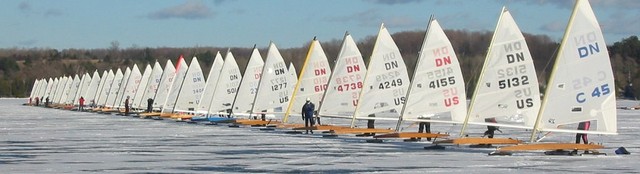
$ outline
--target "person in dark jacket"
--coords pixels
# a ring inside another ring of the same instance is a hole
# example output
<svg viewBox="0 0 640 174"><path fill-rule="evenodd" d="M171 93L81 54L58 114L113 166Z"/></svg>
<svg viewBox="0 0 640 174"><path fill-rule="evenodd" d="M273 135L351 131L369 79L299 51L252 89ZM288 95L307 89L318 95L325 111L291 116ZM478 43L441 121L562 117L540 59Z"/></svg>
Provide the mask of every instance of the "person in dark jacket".
<svg viewBox="0 0 640 174"><path fill-rule="evenodd" d="M124 102L125 107L125 111L124 115L127 116L129 115L129 101L130 97L128 96L127 96Z"/></svg>
<svg viewBox="0 0 640 174"><path fill-rule="evenodd" d="M152 108L154 99L150 98L148 98L147 103L147 112L150 113L152 112Z"/></svg>
<svg viewBox="0 0 640 174"><path fill-rule="evenodd" d="M488 136L488 138L493 138L496 130L497 131L503 132L499 130L499 127L495 126L487 126L487 131L485 131L483 136ZM485 122L493 123L497 123L496 119L494 118L487 118L486 117Z"/></svg>
<svg viewBox="0 0 640 174"><path fill-rule="evenodd" d="M307 98L305 103L302 108L302 117L305 122L305 127L310 127L314 126L314 114L315 106L310 100L310 98ZM312 130L307 130L306 132L308 135L309 131L313 134L313 132Z"/></svg>
<svg viewBox="0 0 640 174"><path fill-rule="evenodd" d="M419 125L418 133L424 133L422 132L431 133L430 128L430 122L420 122ZM427 141L431 141L431 138L427 138ZM419 137L418 139L420 139Z"/></svg>

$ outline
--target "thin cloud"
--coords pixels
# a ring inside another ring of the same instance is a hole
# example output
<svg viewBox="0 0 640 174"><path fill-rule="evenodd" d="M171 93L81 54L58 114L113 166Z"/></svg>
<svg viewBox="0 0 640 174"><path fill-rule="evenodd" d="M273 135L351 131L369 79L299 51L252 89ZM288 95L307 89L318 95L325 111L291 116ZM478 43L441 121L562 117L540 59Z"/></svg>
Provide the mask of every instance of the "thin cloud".
<svg viewBox="0 0 640 174"><path fill-rule="evenodd" d="M413 18L406 16L390 16L382 15L380 10L374 9L370 9L365 11L364 11L342 16L339 16L326 18L326 20L332 22L347 23L351 23L351 22L355 23L359 26L366 27L376 27L380 25L383 21L387 26L402 27L413 27L419 25Z"/></svg>
<svg viewBox="0 0 640 174"><path fill-rule="evenodd" d="M370 9L368 10L348 15L343 16L331 17L327 18L327 21L344 23L355 22L360 26L377 26L381 22L383 22L378 19L380 19L379 10L374 9Z"/></svg>
<svg viewBox="0 0 640 174"><path fill-rule="evenodd" d="M24 2L20 2L18 6L18 9L20 9L20 11L25 12L29 12L31 9L31 5L29 3L22 1Z"/></svg>
<svg viewBox="0 0 640 174"><path fill-rule="evenodd" d="M566 28L566 22L557 21L557 20L550 23L548 23L540 27L541 30L551 32L563 32Z"/></svg>
<svg viewBox="0 0 640 174"><path fill-rule="evenodd" d="M420 2L420 0L366 0L367 2L371 2L376 4L393 5L400 4L404 4Z"/></svg>
<svg viewBox="0 0 640 174"><path fill-rule="evenodd" d="M30 39L30 40L19 41L18 44L24 46L31 46L35 45L38 41L34 39Z"/></svg>
<svg viewBox="0 0 640 174"><path fill-rule="evenodd" d="M47 10L44 14L44 16L48 17L52 17L61 16L63 14L60 10L56 9L51 9Z"/></svg>
<svg viewBox="0 0 640 174"><path fill-rule="evenodd" d="M229 0L214 0L214 4L217 5L218 5L231 1Z"/></svg>
<svg viewBox="0 0 640 174"><path fill-rule="evenodd" d="M203 1L197 0L191 0L179 5L166 8L149 14L147 18L154 19L168 19L172 18L193 19L202 19L212 17L213 13L210 8L205 5Z"/></svg>
<svg viewBox="0 0 640 174"><path fill-rule="evenodd" d="M603 32L608 33L626 35L638 35L638 28L640 28L640 18L637 17L637 14L631 14L623 12L618 12L608 17L608 20L599 20L602 28Z"/></svg>
<svg viewBox="0 0 640 174"><path fill-rule="evenodd" d="M385 24L389 26L402 27L414 27L419 24L412 18L407 16L400 16L398 17L392 17L386 20L385 19Z"/></svg>
<svg viewBox="0 0 640 174"><path fill-rule="evenodd" d="M597 8L605 8L626 9L636 9L640 8L640 1L636 0L591 0L590 3L592 7ZM539 0L535 1L516 1L519 2L524 2L528 4L542 5L546 5L549 4L554 5L560 8L566 8L570 9L573 8L575 2L574 1L562 0Z"/></svg>

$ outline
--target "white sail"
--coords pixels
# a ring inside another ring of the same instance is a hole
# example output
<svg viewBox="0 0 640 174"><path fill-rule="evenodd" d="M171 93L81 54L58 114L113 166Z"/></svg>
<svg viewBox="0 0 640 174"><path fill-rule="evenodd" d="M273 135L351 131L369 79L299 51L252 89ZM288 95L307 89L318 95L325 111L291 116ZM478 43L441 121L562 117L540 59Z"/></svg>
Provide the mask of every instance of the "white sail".
<svg viewBox="0 0 640 174"><path fill-rule="evenodd" d="M40 98L38 99L44 99L42 100L43 102L46 94L46 90L48 85L48 81L46 79L42 79L43 82L41 83L43 83L38 96L36 96Z"/></svg>
<svg viewBox="0 0 640 174"><path fill-rule="evenodd" d="M301 70L299 81L295 78L297 83L294 87L292 100L288 109L287 114L300 115L302 111L302 108L308 97L312 103L319 105L322 100L324 92L327 88L327 84L331 75L331 71L327 57L319 41L314 38L310 45L306 58ZM295 72L295 68L292 63L290 68L294 70L292 73L292 78L297 76Z"/></svg>
<svg viewBox="0 0 640 174"><path fill-rule="evenodd" d="M198 113L207 113L211 106L211 102L213 99L214 92L216 88L218 81L219 76L220 78L220 73L222 69L223 65L223 60L221 55L220 52L217 52L210 70L207 77L205 88L202 95L202 99L199 104L197 110Z"/></svg>
<svg viewBox="0 0 640 174"><path fill-rule="evenodd" d="M453 123L460 123L464 122L467 112L465 86L459 62L451 43L436 19L432 19L429 24L419 55L415 69L410 89L408 92L406 104L402 115L402 120L409 121L423 121Z"/></svg>
<svg viewBox="0 0 640 174"><path fill-rule="evenodd" d="M120 108L122 105L124 108L124 101L126 97L125 95L125 91L127 87L127 83L129 82L129 79L131 76L132 71L131 68L127 67L124 74L119 88L114 102L113 103L113 107L116 108Z"/></svg>
<svg viewBox="0 0 640 174"><path fill-rule="evenodd" d="M120 103L118 107L121 108L125 108L124 104L127 97L129 98L129 106L131 107L132 103L136 102L133 100L138 87L139 86L141 81L142 75L137 65L138 64L134 64L133 68L132 68L128 79L124 85L123 93L121 98L119 102Z"/></svg>
<svg viewBox="0 0 640 174"><path fill-rule="evenodd" d="M36 79L33 85L32 90L30 96L31 101L32 99L32 103L35 102L35 97L38 97L38 93L40 88L43 83L42 84L42 80L38 79Z"/></svg>
<svg viewBox="0 0 640 174"><path fill-rule="evenodd" d="M107 75L104 86L100 95L98 102L97 102L99 106L105 107L108 98L111 93L112 86L114 85L114 81L115 75L113 71L113 70L110 69L108 74Z"/></svg>
<svg viewBox="0 0 640 174"><path fill-rule="evenodd" d="M67 104L66 101L68 100L66 100L72 85L73 85L74 77L70 75L70 76L66 77L68 78L66 83L63 89L59 100L59 104ZM46 96L46 92L45 90L45 94Z"/></svg>
<svg viewBox="0 0 640 174"><path fill-rule="evenodd" d="M504 7L494 33L484 65L482 70L470 105L468 122L469 124L494 125L506 127L513 127L529 129L533 128L540 106L540 95L536 72L534 67L533 60L524 37L513 18ZM489 118L495 118L498 124L491 124L484 121Z"/></svg>
<svg viewBox="0 0 640 174"><path fill-rule="evenodd" d="M155 110L159 110L165 107L165 103L166 101L172 86L173 82L175 78L176 70L173 64L170 60L167 60L161 79L161 80L158 87L157 92L154 97L153 109Z"/></svg>
<svg viewBox="0 0 640 174"><path fill-rule="evenodd" d="M293 97L293 93L296 87L296 85L298 82L298 78L297 71L293 63L294 62L290 62L288 68L288 73L290 74L289 78L290 82L292 85L288 85L290 86L288 94L289 94L288 98L290 99ZM290 101L286 108L283 108L283 109L288 112L290 105L292 104L291 101ZM286 112L285 113L286 116Z"/></svg>
<svg viewBox="0 0 640 174"><path fill-rule="evenodd" d="M213 95L208 113L227 113L227 110L232 108L232 105L241 81L241 74L238 66L233 54L229 51L226 55L222 69L219 74L219 78Z"/></svg>
<svg viewBox="0 0 640 174"><path fill-rule="evenodd" d="M44 87L43 87L46 82L46 80L42 79L38 79L37 82L38 80L37 86L34 93L33 98L33 99L35 103L35 99L37 96L38 100L42 97L41 92Z"/></svg>
<svg viewBox="0 0 640 174"><path fill-rule="evenodd" d="M57 82L57 78L52 78L54 79L50 82L52 83L51 88L48 95L49 101L52 102L54 97L55 97L55 92L57 88L57 84L60 82ZM46 96L43 101L44 102L46 102Z"/></svg>
<svg viewBox="0 0 640 174"><path fill-rule="evenodd" d="M294 62L290 62L289 66L288 67L288 71L290 75L291 83L296 84L298 83L298 78L297 69L296 69L294 64L292 63ZM295 85L291 85L292 87L291 89L292 93L295 88Z"/></svg>
<svg viewBox="0 0 640 174"><path fill-rule="evenodd" d="M90 104L95 102L95 97L97 92L99 88L100 82L102 79L99 75L98 70L94 71L91 81L88 86L86 91L85 91L83 95L87 104Z"/></svg>
<svg viewBox="0 0 640 174"><path fill-rule="evenodd" d="M33 100L35 97L37 92L35 91L39 88L38 87L40 81L37 78L32 85L32 87L29 97L29 101L30 103L28 104L31 104L32 101L30 100Z"/></svg>
<svg viewBox="0 0 640 174"><path fill-rule="evenodd" d="M97 90L93 97L94 103L96 106L99 105L99 102L98 102L102 96L103 92L103 91L107 85L105 85L107 79L108 73L108 71L106 70L104 70L97 88Z"/></svg>
<svg viewBox="0 0 640 174"><path fill-rule="evenodd" d="M153 67L153 69L150 76L145 88L144 89L144 94L140 102L141 102L140 107L142 107L146 108L148 105L148 99L154 99L158 90L161 80L162 80L163 70L160 64L156 61ZM167 64L171 64L169 60Z"/></svg>
<svg viewBox="0 0 640 174"><path fill-rule="evenodd" d="M88 88L91 82L92 77L87 73L85 73L81 79L78 90L75 95L73 102L74 105L79 105L79 100L81 97L86 100L86 96L84 94Z"/></svg>
<svg viewBox="0 0 640 174"><path fill-rule="evenodd" d="M42 91L42 96L40 97L44 100L41 100L44 102L47 97L50 97L50 90L53 84L53 80L51 78L48 80L44 79L45 83L46 82Z"/></svg>
<svg viewBox="0 0 640 174"><path fill-rule="evenodd" d="M206 84L204 76L200 65L197 58L193 57L187 71L182 84L180 90L175 106L173 110L185 112L186 111L190 112L194 112L199 103Z"/></svg>
<svg viewBox="0 0 640 174"><path fill-rule="evenodd" d="M50 92L51 94L49 98L50 99L52 103L56 103L54 99L56 98L56 93L58 89L58 85L60 82L57 77L55 78L53 78L53 84L51 86L51 90ZM48 87L48 83L46 86L45 84L45 89L47 85Z"/></svg>
<svg viewBox="0 0 640 174"><path fill-rule="evenodd" d="M363 82L367 69L363 60L361 53L351 35L346 34L343 40L343 42L335 64L322 101L318 107L319 112L319 116L342 117L352 118L358 101L360 92L363 86Z"/></svg>
<svg viewBox="0 0 640 174"><path fill-rule="evenodd" d="M70 87L66 95L66 97L63 103L68 104L74 104L75 96L75 95L79 89L81 80L81 78L76 74L74 77Z"/></svg>
<svg viewBox="0 0 640 174"><path fill-rule="evenodd" d="M406 92L410 83L406 66L397 46L389 33L385 27L381 25L380 30L369 61L367 74L364 79L363 87L355 114L353 119L375 119L398 120L399 116L399 112L405 101ZM375 117L369 117L370 114L376 114Z"/></svg>
<svg viewBox="0 0 640 174"><path fill-rule="evenodd" d="M617 119L615 95L615 86L610 59L602 32L589 3L585 0L578 0L564 35L545 93L535 130L546 131L571 132L580 132L600 134L617 134ZM597 126L589 131L577 131L575 127L560 127L563 125L577 123L584 121L595 121Z"/></svg>
<svg viewBox="0 0 640 174"><path fill-rule="evenodd" d="M242 115L246 116L251 113L251 109L253 105L256 94L261 76L262 70L264 66L264 62L257 48L254 47L249 60L246 67L235 99L234 98L233 111L234 115L242 116Z"/></svg>
<svg viewBox="0 0 640 174"><path fill-rule="evenodd" d="M287 67L282 57L274 43L270 43L267 55L257 93L254 101L254 105L252 109L252 113L285 113L282 109L288 105L289 100L289 91L291 83L290 80Z"/></svg>
<svg viewBox="0 0 640 174"><path fill-rule="evenodd" d="M47 80L44 78L40 80L41 82L40 89L39 87L38 95L35 97L43 98L44 95L46 91L46 88L48 84L47 85ZM65 84L66 82L66 76L63 76L65 80ZM60 90L62 90L61 88ZM55 95L54 97L56 97Z"/></svg>
<svg viewBox="0 0 640 174"><path fill-rule="evenodd" d="M51 89L52 91L53 85L53 79L51 78L50 77L47 83L47 89L46 87L44 98L47 99L45 98L50 98L50 97L52 94Z"/></svg>
<svg viewBox="0 0 640 174"><path fill-rule="evenodd" d="M163 103L162 112L165 113L172 113L174 110L180 90L182 86L182 84L187 74L188 66L184 60L183 56L181 55L176 65L175 75L172 83L169 89L170 89L164 104Z"/></svg>
<svg viewBox="0 0 640 174"><path fill-rule="evenodd" d="M147 105L143 105L143 103L146 103L146 99L143 98L144 94L146 91L146 85L147 85L152 72L152 68L150 64L147 64L143 73L140 79L140 81L135 90L135 94L132 98L132 108L141 108Z"/></svg>
<svg viewBox="0 0 640 174"><path fill-rule="evenodd" d="M118 95L120 88L121 85L122 87L123 76L124 76L121 69L119 68L118 68L113 79L109 92L108 96L105 102L106 102L105 105L107 107L114 107L114 104Z"/></svg>
<svg viewBox="0 0 640 174"><path fill-rule="evenodd" d="M36 97L41 98L43 97L44 93L46 90L47 83L46 79L40 79L39 81L39 85L35 96L34 95L34 99ZM54 97L56 97L55 94ZM56 90L58 90L57 88Z"/></svg>
<svg viewBox="0 0 640 174"><path fill-rule="evenodd" d="M65 76L63 76L61 81L58 84L58 88L57 86L56 91L52 99L52 102L55 103L59 104L61 103L62 95L67 91L65 90L69 82L69 77ZM43 80L45 83L47 82L43 79ZM43 86L46 86L46 84L43 84Z"/></svg>

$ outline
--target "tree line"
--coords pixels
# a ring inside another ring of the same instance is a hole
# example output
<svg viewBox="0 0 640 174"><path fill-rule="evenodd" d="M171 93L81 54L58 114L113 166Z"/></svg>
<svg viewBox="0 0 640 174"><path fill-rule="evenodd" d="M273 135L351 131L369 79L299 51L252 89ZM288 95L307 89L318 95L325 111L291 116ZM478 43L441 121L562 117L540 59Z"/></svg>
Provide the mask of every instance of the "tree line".
<svg viewBox="0 0 640 174"><path fill-rule="evenodd" d="M128 48L120 48L119 43L115 40L108 48L96 49L66 49L62 50L42 48L21 49L17 48L0 49L0 97L28 97L35 79L59 77L65 75L88 73L92 74L96 69L102 75L103 70L131 67L135 62L140 68L158 61L163 67L168 58L175 62L180 55L184 55L188 63L193 56L197 56L206 77L218 51L224 56L229 49L233 54L243 72L251 53L253 47L234 47L230 48L216 47L196 47L180 48L162 47L154 48L133 46ZM455 50L459 60L469 95L472 94L484 61L493 33L462 30L445 30ZM640 73L637 66L640 61L640 42L637 36L630 36L608 46L618 92L621 94L623 88L630 83L640 84ZM532 55L540 83L544 87L552 67L555 56L559 43L544 35L525 34L524 35ZM392 35L401 52L410 74L412 74L424 36L424 31L403 31ZM279 49L286 62L291 62L300 70L308 50L308 43L299 47ZM342 44L341 38L324 41L320 41L332 67ZM356 42L367 63L372 51L376 36L368 36ZM267 51L266 46L258 49L265 59ZM633 91L640 91L640 85L632 86Z"/></svg>

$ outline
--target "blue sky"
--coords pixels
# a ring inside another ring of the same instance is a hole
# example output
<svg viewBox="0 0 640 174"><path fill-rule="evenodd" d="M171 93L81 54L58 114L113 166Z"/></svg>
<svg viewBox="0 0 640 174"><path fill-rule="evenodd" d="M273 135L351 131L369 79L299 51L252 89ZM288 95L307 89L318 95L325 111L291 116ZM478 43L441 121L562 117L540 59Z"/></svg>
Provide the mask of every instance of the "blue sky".
<svg viewBox="0 0 640 174"><path fill-rule="evenodd" d="M0 6L0 48L108 48L113 41L118 41L122 48L135 46L142 47L184 47L205 46L228 47L250 47L256 44L260 47L266 47L270 41L274 41L280 48L299 47L308 42L315 36L322 41L342 38L344 32L349 31L357 41L369 35L375 35L381 22L392 32L425 30L428 18L432 13L445 29L463 29L473 31L493 31L501 8L504 4L511 12L523 32L535 34L546 34L556 41L561 39L574 2L570 0L374 0L2 0ZM640 33L640 0L590 0L591 4L602 27L608 44Z"/></svg>

